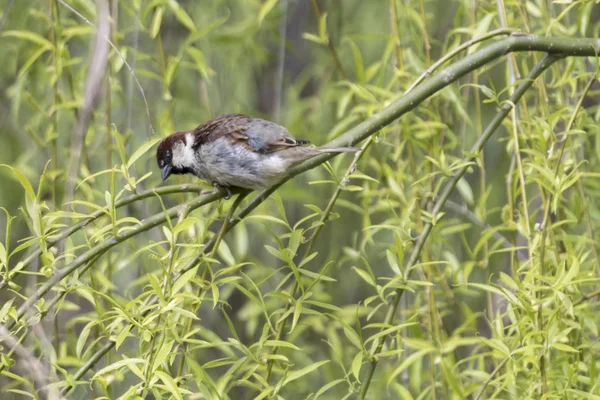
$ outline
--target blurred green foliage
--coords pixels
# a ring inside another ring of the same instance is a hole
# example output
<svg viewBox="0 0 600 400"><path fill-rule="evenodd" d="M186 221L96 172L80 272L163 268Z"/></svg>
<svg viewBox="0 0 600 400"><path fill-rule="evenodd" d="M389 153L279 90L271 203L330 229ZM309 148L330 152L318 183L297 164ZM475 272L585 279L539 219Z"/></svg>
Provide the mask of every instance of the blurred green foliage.
<svg viewBox="0 0 600 400"><path fill-rule="evenodd" d="M600 218L598 84L585 88L599 68L595 58L565 58L544 74L517 106L458 185L443 216L429 214L438 194L498 109L542 54L523 53L502 58L453 84L375 135L364 156L343 180L352 157L342 156L287 183L224 236L215 253L206 252L197 268L176 276L218 231L234 200L219 200L145 230L144 223L199 195L175 188L171 194L151 195L118 208L118 202L161 185L153 154L155 141L174 131L190 129L216 115L239 112L278 121L297 137L322 145L399 98L427 68L461 44L499 28L552 37L600 37L599 8L593 1L524 1L198 0L109 0L111 53L75 172L77 187L72 199L66 190L75 134L84 109L99 12L92 0L0 0L0 165L0 200L0 277L8 283L0 291L0 320L6 327L15 322L19 306L29 298L35 304L9 331L23 346L1 339L0 392L4 398L41 397L58 387L74 398L357 398L362 389L371 398L597 398L600 394L598 338L598 229ZM45 300L31 297L49 277L113 240L116 245L51 287ZM429 220L436 223L409 281L404 266L416 238ZM34 369L22 368L27 358L14 347L23 348L42 363L50 389L40 392ZM396 288L406 289L390 325L382 324ZM388 340L374 359L372 345L382 336ZM174 183L202 183L190 176L177 176ZM455 57L460 58L486 45L479 42ZM57 235L71 227L74 235L56 241ZM367 379L373 360L379 361L372 380ZM83 225L94 211L103 217Z"/></svg>

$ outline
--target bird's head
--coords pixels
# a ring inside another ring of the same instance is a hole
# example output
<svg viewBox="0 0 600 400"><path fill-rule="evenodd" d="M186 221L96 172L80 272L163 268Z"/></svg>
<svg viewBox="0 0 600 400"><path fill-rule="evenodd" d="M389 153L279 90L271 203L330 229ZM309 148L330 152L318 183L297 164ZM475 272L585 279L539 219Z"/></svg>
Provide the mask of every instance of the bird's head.
<svg viewBox="0 0 600 400"><path fill-rule="evenodd" d="M156 155L158 166L161 170L161 176L163 181L167 179L171 174L183 174L193 172L193 167L196 159L193 147L193 134L186 132L175 132L163 140L158 146Z"/></svg>

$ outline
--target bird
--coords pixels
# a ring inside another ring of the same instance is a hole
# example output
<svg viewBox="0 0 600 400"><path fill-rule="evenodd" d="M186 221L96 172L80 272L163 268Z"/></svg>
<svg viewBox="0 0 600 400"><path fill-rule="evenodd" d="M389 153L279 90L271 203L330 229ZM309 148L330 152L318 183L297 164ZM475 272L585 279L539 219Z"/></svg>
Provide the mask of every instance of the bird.
<svg viewBox="0 0 600 400"><path fill-rule="evenodd" d="M253 190L261 190L279 182L290 168L321 154L334 153L357 152L358 148L348 147L311 147L309 141L296 139L283 126L270 121L241 114L228 114L216 117L191 130L174 132L161 141L157 149L156 156L163 182L172 174L192 174L211 183L218 190L225 193L226 198L231 197L231 188L241 188Z"/></svg>

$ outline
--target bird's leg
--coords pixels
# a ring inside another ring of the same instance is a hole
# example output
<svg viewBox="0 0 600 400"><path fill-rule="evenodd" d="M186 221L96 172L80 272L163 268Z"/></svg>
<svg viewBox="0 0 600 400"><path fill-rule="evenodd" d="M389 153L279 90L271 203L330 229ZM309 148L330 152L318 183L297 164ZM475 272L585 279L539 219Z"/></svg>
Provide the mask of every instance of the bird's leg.
<svg viewBox="0 0 600 400"><path fill-rule="evenodd" d="M212 182L216 190L217 190L225 195L224 198L226 199L230 199L232 195L231 191L229 186L225 185L222 185L215 181Z"/></svg>

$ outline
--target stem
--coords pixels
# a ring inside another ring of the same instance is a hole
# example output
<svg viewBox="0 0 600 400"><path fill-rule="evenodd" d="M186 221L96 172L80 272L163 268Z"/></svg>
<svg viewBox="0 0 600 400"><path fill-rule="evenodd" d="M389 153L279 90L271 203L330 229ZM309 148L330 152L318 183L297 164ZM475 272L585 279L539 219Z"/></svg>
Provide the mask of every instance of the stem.
<svg viewBox="0 0 600 400"><path fill-rule="evenodd" d="M579 39L539 38L534 36L513 35L490 45L485 47L446 68L408 94L398 99L376 114L348 131L326 145L335 146L352 145L365 139L383 127L416 107L422 102L443 88L483 65L511 52L522 51L544 51L549 53L531 72L530 77L535 78L553 62L562 56L593 56L600 51L600 39ZM109 249L129 238L165 222L167 217L162 213L149 218L140 225L122 235L113 237L91 249L71 262L67 267L60 270L41 287L19 309L18 315L22 316L35 302L35 298L48 292L64 278L77 269L92 257L99 256ZM315 167L330 159L334 155L324 155L314 158L291 170L282 178L281 182L261 192L248 203L227 226L223 234L227 233L240 221L248 215L282 184L296 175ZM507 102L488 128L491 132L485 132L475 146L477 153L512 108ZM432 228L429 224L421 235L411 256L410 262L415 263ZM192 210L217 199L217 195L197 198L184 204ZM435 209L434 213L439 212L460 176L448 185ZM403 291L399 291L393 300L388 313L391 321ZM519 99L532 84L527 80L515 92ZM181 273L185 273L194 267L201 256L200 252L195 258L188 263ZM365 395L377 362L373 359L372 366L363 389ZM88 365L88 370L103 356L98 353L93 356L96 361ZM203 251L209 251L216 241L210 240ZM167 211L168 216L174 216L177 212L177 207ZM9 329L17 323L14 319L5 325ZM381 337L379 348L373 355L377 355L383 345ZM151 297L147 304L155 302L157 298ZM115 342L110 342L106 346L113 347ZM461 177L466 169L466 165L461 171Z"/></svg>
<svg viewBox="0 0 600 400"><path fill-rule="evenodd" d="M481 386L475 399L475 400L479 400L483 394L488 385L499 372L507 362L511 359L510 355L502 360Z"/></svg>
<svg viewBox="0 0 600 400"><path fill-rule="evenodd" d="M547 54L539 63L535 65L526 79L519 86L510 98L508 102L504 102L501 109L486 128L471 150L469 155L463 161L463 167L458 170L445 187L431 212L434 216L440 213L449 197L460 179L483 148L485 144L511 111L513 107L531 86L538 76L560 58L554 55ZM411 275L423 249L426 241L433 228L433 223L428 222L425 226L417 241L404 270L408 271L406 275L405 281L409 281ZM361 389L360 399L365 399L372 378L378 363L378 355L382 350L385 340L385 336L381 336L373 344L373 349L370 356L371 360L370 367ZM392 321L399 303L400 299L404 293L404 289L397 289L388 308L384 321L384 326L391 326Z"/></svg>
<svg viewBox="0 0 600 400"><path fill-rule="evenodd" d="M227 214L222 224L218 233L212 242L211 248L208 250L208 246L198 255L203 255L208 251L210 251L209 259L214 259L217 251L222 240L225 235L229 230L229 225L235 211L239 206L244 198L248 195L248 192L242 192L237 197ZM186 356L187 346L187 341L184 345L179 362L177 376L182 376ZM199 286L196 294L196 298L200 298L204 289L204 286ZM206 278L206 276L209 269L208 265L203 271L201 278L202 283ZM191 318L188 321L187 332L191 331L193 322ZM194 310L194 314L196 314L201 306L201 301Z"/></svg>
<svg viewBox="0 0 600 400"><path fill-rule="evenodd" d="M120 208L134 202L158 195L189 192L194 193L199 193L202 189L201 185L187 184L182 185L172 185L143 191L123 199L119 200L114 203L114 209ZM111 211L110 207L105 208L94 212L89 217L67 229L57 236L46 241L46 245L48 249L55 246L61 241L67 238L76 232L81 230L92 222L105 215L109 215ZM30 254L26 259L22 261L26 267L41 255L41 249L38 249ZM0 289L4 288L8 282L0 282Z"/></svg>
<svg viewBox="0 0 600 400"><path fill-rule="evenodd" d="M35 303L39 299L41 298L63 279L79 268L94 257L99 256L118 244L140 233L144 232L165 222L167 218L176 216L182 207L187 208L191 211L216 200L221 194L212 194L207 196L200 196L187 202L180 206L173 207L164 213L157 214L143 221L132 229L126 231L121 234L111 237L79 256L64 268L59 270L40 287L19 308L17 312L17 318L7 322L6 326L9 330L16 324Z"/></svg>
<svg viewBox="0 0 600 400"><path fill-rule="evenodd" d="M456 55L473 45L487 39L498 35L511 33L511 30L505 29L501 29L489 33L478 38L476 38L458 47L436 62L423 73L417 79L404 93L406 94L413 90L416 86L435 71L440 66ZM319 221L318 225L310 239L308 246L304 254L303 258L305 258L310 254L315 243L320 234L322 229L342 191L342 186L339 185L329 201ZM374 137L372 134L356 154L352 162L340 182L346 182L350 177L361 157L374 141ZM277 334L276 340L282 340L287 322L287 318L281 321ZM270 380L275 359L270 359L267 368L266 381ZM295 299L300 284L296 281L291 293L291 297ZM288 313L293 304L289 301L283 315ZM413 162L411 162L412 171L416 182L416 170ZM272 354L278 354L279 346L273 348ZM411 151L411 144L409 144L409 159L412 161ZM345 75L344 69L340 69L341 75ZM333 59L336 59L336 53L332 52ZM341 64L337 67L341 68ZM418 213L420 216L420 209Z"/></svg>
<svg viewBox="0 0 600 400"><path fill-rule="evenodd" d="M341 74L344 80L349 80L346 73L341 62L337 52L329 35L327 35L327 45L333 57L336 67ZM315 16L317 20L317 23L320 23L322 16L317 0L311 0L311 2Z"/></svg>
<svg viewBox="0 0 600 400"><path fill-rule="evenodd" d="M589 81L582 93L572 115L565 128L565 135L554 170L554 180L557 180L564 152L570 137L568 133L571 129L580 110L584 99L596 79L596 74ZM545 260L546 240L548 232L548 228L550 212L552 206L553 198L560 193L548 193L547 200L545 206L542 224L542 229L540 247L539 276L545 276ZM548 392L548 385L545 364L545 356L542 352L540 359L540 370L542 385L542 395ZM538 305L538 328L541 333L544 328L543 309L541 300ZM542 291L538 291L537 294L538 299L541 299ZM543 282L539 281L540 286Z"/></svg>

